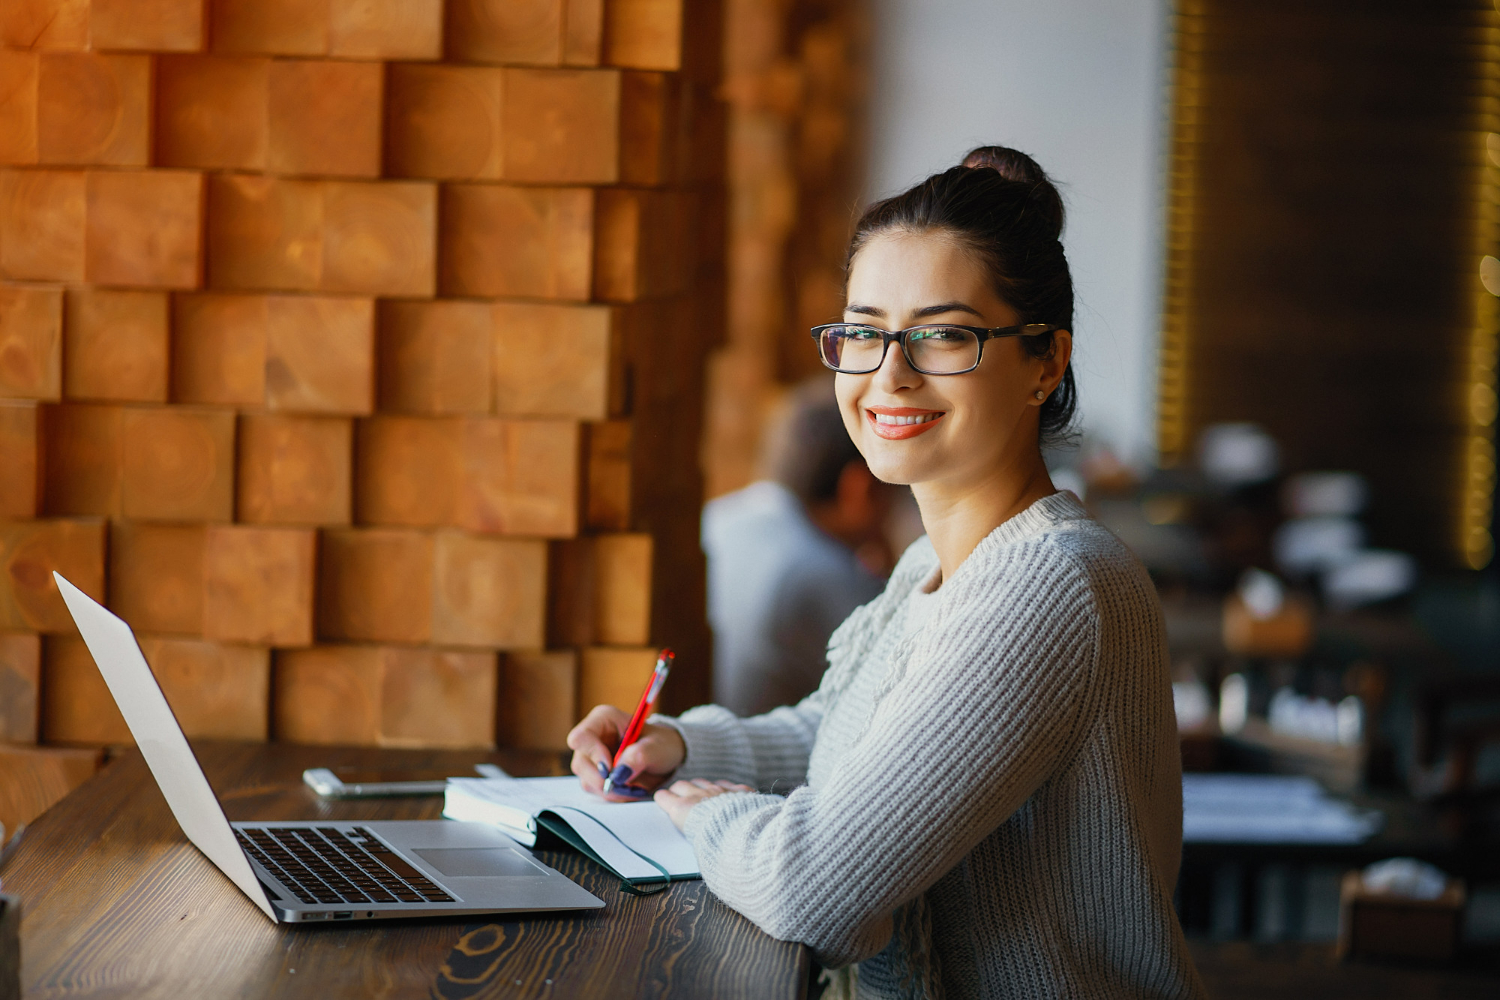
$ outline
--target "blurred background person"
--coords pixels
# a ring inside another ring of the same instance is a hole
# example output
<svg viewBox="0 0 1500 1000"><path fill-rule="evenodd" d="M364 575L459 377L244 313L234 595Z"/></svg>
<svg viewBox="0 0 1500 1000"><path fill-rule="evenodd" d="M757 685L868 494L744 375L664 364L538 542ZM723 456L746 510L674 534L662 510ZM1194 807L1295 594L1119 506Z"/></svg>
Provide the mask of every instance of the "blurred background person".
<svg viewBox="0 0 1500 1000"><path fill-rule="evenodd" d="M879 595L892 560L883 531L896 491L873 476L845 430L829 379L818 377L793 390L781 424L771 432L764 464L767 477L709 502L703 512L702 539L708 562L708 615L714 635L714 701L743 716L762 713L780 705L795 703L817 688L826 665L825 651L830 634L855 608Z"/></svg>

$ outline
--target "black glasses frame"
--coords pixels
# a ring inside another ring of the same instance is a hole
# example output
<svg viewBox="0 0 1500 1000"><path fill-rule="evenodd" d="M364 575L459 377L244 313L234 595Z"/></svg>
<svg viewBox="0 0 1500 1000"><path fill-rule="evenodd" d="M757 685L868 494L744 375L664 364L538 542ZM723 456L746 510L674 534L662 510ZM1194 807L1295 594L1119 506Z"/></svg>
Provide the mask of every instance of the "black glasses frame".
<svg viewBox="0 0 1500 1000"><path fill-rule="evenodd" d="M997 328L983 328L953 324L927 324L910 327L897 331L887 331L870 325L840 322L811 327L811 336L818 345L818 355L825 367L842 374L867 374L878 370L882 365L892 342L897 342L908 365L917 372L928 375L950 375L963 374L975 370L981 363L985 341L998 338L1039 336L1065 329L1057 325L1036 323ZM979 342L974 366L956 371L935 372L924 369L915 364L908 348L908 337L912 332L933 329L958 329L974 334ZM821 336L824 330L851 327L875 332L881 335L883 342L879 360L874 367L856 370L841 368L830 364L821 347Z"/></svg>

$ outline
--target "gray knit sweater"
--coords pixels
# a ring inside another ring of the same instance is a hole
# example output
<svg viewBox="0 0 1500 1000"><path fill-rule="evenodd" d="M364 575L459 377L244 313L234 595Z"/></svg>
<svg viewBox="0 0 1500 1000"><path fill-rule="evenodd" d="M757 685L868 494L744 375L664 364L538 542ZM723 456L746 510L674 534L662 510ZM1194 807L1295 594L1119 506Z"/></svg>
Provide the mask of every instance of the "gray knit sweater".
<svg viewBox="0 0 1500 1000"><path fill-rule="evenodd" d="M776 938L805 942L831 968L857 963L860 997L1199 997L1203 993L1171 905L1182 841L1180 762L1161 614L1152 584L1138 561L1067 492L1041 500L988 535L948 580L940 582L937 555L925 537L907 549L882 596L855 611L829 641L829 667L819 689L800 704L744 720L717 706L698 707L673 720L688 748L681 776L728 778L758 787L761 794L728 794L696 805L685 827L711 891Z"/></svg>

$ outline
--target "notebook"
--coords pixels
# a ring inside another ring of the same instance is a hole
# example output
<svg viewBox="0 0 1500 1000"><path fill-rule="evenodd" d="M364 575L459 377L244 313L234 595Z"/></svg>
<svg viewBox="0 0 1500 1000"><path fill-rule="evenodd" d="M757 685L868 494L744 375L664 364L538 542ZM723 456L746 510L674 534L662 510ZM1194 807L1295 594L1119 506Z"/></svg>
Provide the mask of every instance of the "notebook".
<svg viewBox="0 0 1500 1000"><path fill-rule="evenodd" d="M451 819L490 823L526 847L558 846L557 841L570 845L620 877L623 890L638 893L660 891L671 881L701 878L693 848L664 811L652 802L610 803L583 790L576 777L506 778L453 778L447 783L443 815Z"/></svg>

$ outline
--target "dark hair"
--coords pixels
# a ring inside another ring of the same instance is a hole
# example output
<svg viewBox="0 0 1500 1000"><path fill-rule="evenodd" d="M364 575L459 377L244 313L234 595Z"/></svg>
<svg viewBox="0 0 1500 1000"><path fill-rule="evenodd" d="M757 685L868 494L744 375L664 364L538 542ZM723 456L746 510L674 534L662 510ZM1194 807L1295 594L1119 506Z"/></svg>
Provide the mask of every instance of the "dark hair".
<svg viewBox="0 0 1500 1000"><path fill-rule="evenodd" d="M830 378L815 376L791 391L784 416L768 438L766 464L769 475L797 496L805 505L810 506L835 499L841 474L849 463L864 461L845 428Z"/></svg>
<svg viewBox="0 0 1500 1000"><path fill-rule="evenodd" d="M1018 312L1022 323L1047 323L1072 331L1073 289L1068 263L1059 239L1064 225L1064 207L1059 193L1040 166L1028 155L1007 147L987 146L970 151L959 166L932 176L905 192L872 205L861 217L849 244L845 270L871 238L885 230L946 231L955 237L987 267L1002 300ZM1051 445L1067 438L1078 401L1071 364L1059 384L1040 408L1040 439ZM1055 348L1054 336L1021 338L1024 349L1034 357L1050 357Z"/></svg>

